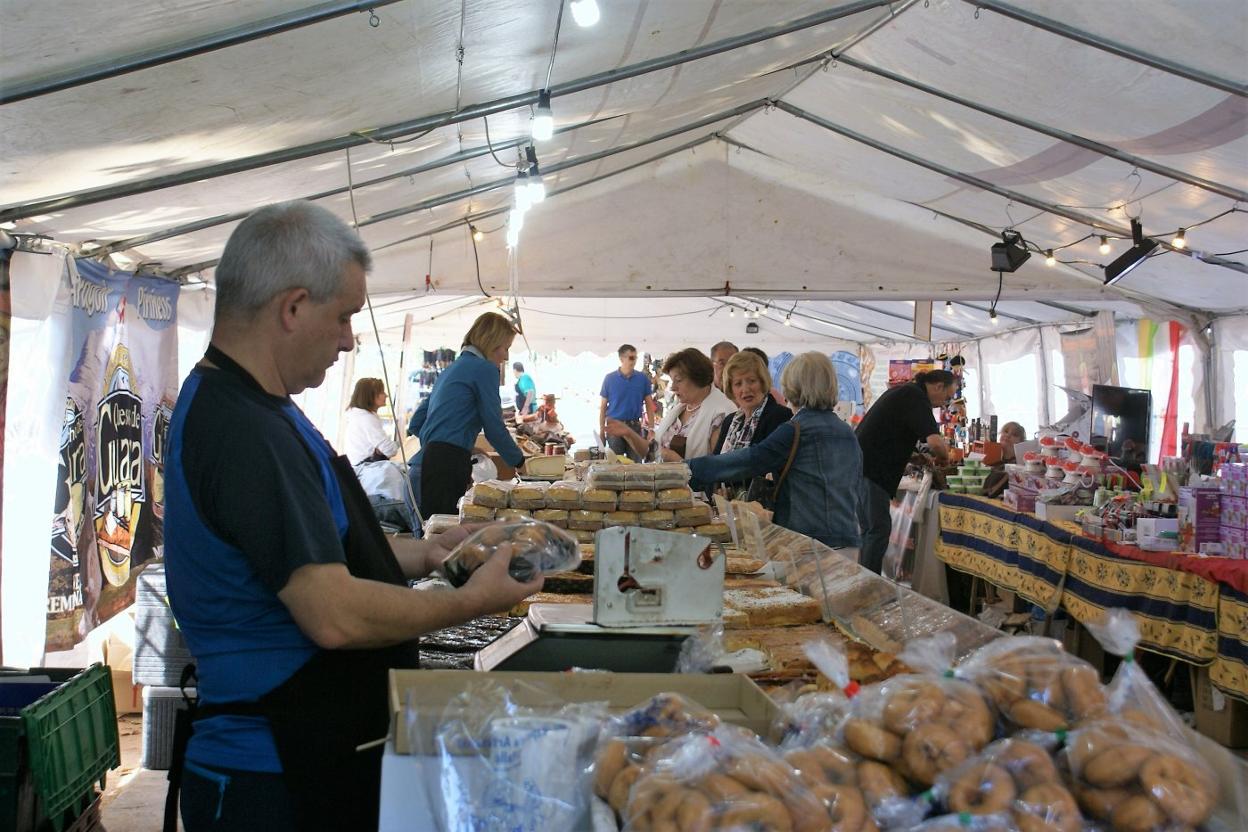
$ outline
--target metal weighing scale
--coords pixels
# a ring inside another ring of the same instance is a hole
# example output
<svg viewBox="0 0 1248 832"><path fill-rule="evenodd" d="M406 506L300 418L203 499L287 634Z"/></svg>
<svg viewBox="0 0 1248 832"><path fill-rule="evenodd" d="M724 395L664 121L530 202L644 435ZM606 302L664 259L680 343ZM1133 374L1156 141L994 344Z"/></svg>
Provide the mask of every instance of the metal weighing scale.
<svg viewBox="0 0 1248 832"><path fill-rule="evenodd" d="M593 604L534 604L523 622L478 652L474 658L475 669L510 671L565 671L572 667L620 672L673 672L684 640L700 626L716 623L721 619L726 556L723 546L702 537L636 527L614 527L595 534L594 599Z"/></svg>

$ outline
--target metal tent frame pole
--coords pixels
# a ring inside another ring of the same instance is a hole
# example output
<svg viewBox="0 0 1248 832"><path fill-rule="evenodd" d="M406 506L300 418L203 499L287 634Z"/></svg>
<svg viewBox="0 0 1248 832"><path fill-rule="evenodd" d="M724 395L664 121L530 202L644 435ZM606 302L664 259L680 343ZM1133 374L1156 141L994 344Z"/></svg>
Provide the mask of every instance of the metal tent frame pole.
<svg viewBox="0 0 1248 832"><path fill-rule="evenodd" d="M920 157L857 132L781 100L774 101L775 108L847 138L970 186L1069 220L1122 237L1131 237L1129 229L1037 199L1025 194L995 185L987 181ZM1243 273L1248 273L1248 265L1214 255L1197 255L1190 251L1178 249L1167 241L1157 240L1161 247L1200 259L1204 262L1225 267Z"/></svg>
<svg viewBox="0 0 1248 832"><path fill-rule="evenodd" d="M1116 42L998 0L963 0L980 9L985 9L1074 41L1159 70L1241 97L1248 96L1248 85L1241 84Z"/></svg>
<svg viewBox="0 0 1248 832"><path fill-rule="evenodd" d="M131 182L101 187L15 206L0 211L0 222L43 214L247 171L361 145L371 141L387 141L421 131L427 131L537 103L540 90L531 90L449 112L434 114L369 130ZM887 4L889 0L857 0L787 22L552 86L549 91L552 98L568 95L709 57L824 24Z"/></svg>
<svg viewBox="0 0 1248 832"><path fill-rule="evenodd" d="M838 55L836 61L868 73L1024 128L1148 171L1238 201L1248 201L1248 192L1225 184L1213 181L1145 159L1102 143L967 99L895 73L848 57Z"/></svg>
<svg viewBox="0 0 1248 832"><path fill-rule="evenodd" d="M249 23L182 42L106 61L87 67L50 75L26 82L0 87L0 105L21 101L154 67L330 20L349 14L369 11L395 3L400 0L353 0L349 3L338 0Z"/></svg>
<svg viewBox="0 0 1248 832"><path fill-rule="evenodd" d="M877 314L912 323L913 319L904 315L894 312L877 308L863 302L848 300L843 300L839 302ZM933 315L932 328L951 333L963 337L969 338L974 337L973 333L946 325L937 322Z"/></svg>

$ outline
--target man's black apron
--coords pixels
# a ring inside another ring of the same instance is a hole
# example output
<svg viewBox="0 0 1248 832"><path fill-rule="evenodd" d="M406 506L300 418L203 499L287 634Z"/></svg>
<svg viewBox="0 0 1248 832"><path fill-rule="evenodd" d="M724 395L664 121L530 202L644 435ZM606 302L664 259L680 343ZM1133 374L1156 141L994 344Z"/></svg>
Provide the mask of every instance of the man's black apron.
<svg viewBox="0 0 1248 832"><path fill-rule="evenodd" d="M376 830L378 822L382 745L357 752L357 746L385 737L389 729L388 672L391 668L416 668L420 660L416 641L385 648L361 650L321 650L286 681L253 703L206 704L179 714L169 778L170 784L165 813L165 832L176 830L177 802L185 753L195 719L226 715L264 716L269 721L295 813L296 827L301 830ZM341 492L349 527L344 542L347 568L353 577L406 586L406 580L347 457L338 455L331 464ZM235 361L211 346L205 356L217 366L258 385Z"/></svg>

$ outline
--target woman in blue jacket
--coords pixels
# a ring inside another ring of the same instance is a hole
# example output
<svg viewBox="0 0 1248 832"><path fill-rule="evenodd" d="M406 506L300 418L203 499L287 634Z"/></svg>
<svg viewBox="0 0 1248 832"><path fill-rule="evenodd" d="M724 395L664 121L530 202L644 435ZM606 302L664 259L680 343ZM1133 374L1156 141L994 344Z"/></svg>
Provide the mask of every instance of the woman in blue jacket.
<svg viewBox="0 0 1248 832"><path fill-rule="evenodd" d="M504 316L490 312L479 316L465 336L460 355L438 378L433 390L414 413L408 427L408 434L420 437L420 508L422 516L457 513L457 503L471 485L471 453L479 433L483 431L490 444L509 465L518 468L523 464L524 456L509 434L503 420L499 390L504 365L516 333L514 326Z"/></svg>
<svg viewBox="0 0 1248 832"><path fill-rule="evenodd" d="M838 392L835 368L827 357L813 351L798 356L784 369L780 389L795 413L792 419L779 425L762 442L738 450L689 460L694 490L705 490L717 482L733 482L770 474L778 479L796 442L797 447L791 466L779 486L773 519L777 524L814 538L833 548L856 550L860 543L857 510L863 458L853 430L833 412ZM857 551L844 553L855 560Z"/></svg>

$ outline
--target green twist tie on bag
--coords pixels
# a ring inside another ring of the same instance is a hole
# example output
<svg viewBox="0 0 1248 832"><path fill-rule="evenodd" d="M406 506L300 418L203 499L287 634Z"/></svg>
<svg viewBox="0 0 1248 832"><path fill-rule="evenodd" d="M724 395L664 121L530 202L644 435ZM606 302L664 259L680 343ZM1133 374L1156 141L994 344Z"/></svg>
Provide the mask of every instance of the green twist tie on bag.
<svg viewBox="0 0 1248 832"><path fill-rule="evenodd" d="M958 814L958 821L961 826L968 827L973 823L973 816L968 812L962 812Z"/></svg>
<svg viewBox="0 0 1248 832"><path fill-rule="evenodd" d="M1055 732L1055 736L1059 744L1065 744L1067 737L1068 733L1066 729L1060 729Z"/></svg>

